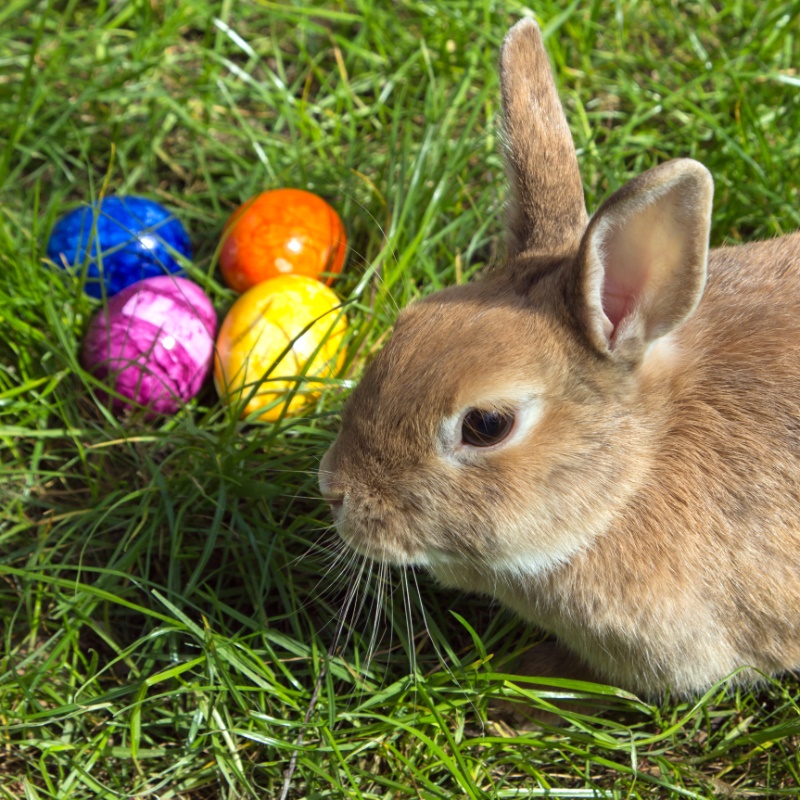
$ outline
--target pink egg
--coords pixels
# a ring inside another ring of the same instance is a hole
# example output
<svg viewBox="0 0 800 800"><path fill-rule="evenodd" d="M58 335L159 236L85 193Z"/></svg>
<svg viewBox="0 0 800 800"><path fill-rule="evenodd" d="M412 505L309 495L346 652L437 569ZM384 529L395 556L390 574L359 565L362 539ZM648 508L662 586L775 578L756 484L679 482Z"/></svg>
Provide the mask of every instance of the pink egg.
<svg viewBox="0 0 800 800"><path fill-rule="evenodd" d="M200 287L188 280L172 275L145 279L129 286L110 298L106 307L92 319L83 344L81 360L85 368L132 403L113 398L112 407L116 414L137 404L160 414L173 413L198 393L211 368L216 328L216 315L211 302Z"/></svg>

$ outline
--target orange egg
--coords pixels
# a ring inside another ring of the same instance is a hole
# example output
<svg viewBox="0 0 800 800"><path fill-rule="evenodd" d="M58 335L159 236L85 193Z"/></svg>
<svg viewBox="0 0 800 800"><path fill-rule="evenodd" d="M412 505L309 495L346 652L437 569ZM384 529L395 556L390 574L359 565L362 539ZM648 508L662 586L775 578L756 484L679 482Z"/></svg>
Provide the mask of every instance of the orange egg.
<svg viewBox="0 0 800 800"><path fill-rule="evenodd" d="M244 403L242 417L263 409L258 419L272 422L284 414L294 414L318 398L327 380L341 369L344 352L341 346L347 325L338 296L329 288L312 278L290 275L265 281L245 292L232 306L222 324L217 339L214 366L214 381L220 396L229 403Z"/></svg>
<svg viewBox="0 0 800 800"><path fill-rule="evenodd" d="M305 275L320 280L325 279L321 273L339 273L343 267L347 244L345 229L336 211L320 197L304 190L285 188L265 192L247 201L237 208L226 223L220 255L220 268L226 284L234 290L242 292L266 280L287 274Z"/></svg>

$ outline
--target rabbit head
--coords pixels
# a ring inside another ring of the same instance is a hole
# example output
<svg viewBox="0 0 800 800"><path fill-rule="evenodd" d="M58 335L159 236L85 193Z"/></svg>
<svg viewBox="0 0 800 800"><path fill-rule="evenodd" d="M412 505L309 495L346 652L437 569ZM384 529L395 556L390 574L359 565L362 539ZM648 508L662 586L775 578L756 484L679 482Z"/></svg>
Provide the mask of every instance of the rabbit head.
<svg viewBox="0 0 800 800"><path fill-rule="evenodd" d="M676 355L670 336L697 307L705 282L713 185L708 171L694 160L678 160L653 168L618 191L588 221L576 154L537 25L524 19L508 33L501 54L501 80L511 195L508 224L508 259L471 284L446 289L415 303L400 314L390 341L372 362L344 408L340 433L320 465L320 486L332 508L340 535L353 549L377 559L426 566L459 585L459 567L536 574L567 561L603 532L637 486L650 460L647 431L661 401L652 387L655 378Z"/></svg>

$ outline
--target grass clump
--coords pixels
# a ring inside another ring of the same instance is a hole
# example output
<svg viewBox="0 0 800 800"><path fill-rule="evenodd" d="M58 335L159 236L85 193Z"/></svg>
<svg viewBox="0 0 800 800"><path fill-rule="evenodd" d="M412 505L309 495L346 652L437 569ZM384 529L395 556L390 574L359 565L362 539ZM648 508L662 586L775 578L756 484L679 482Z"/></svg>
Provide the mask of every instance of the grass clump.
<svg viewBox="0 0 800 800"><path fill-rule="evenodd" d="M617 710L608 716L575 715L567 728L520 731L487 719L491 697L525 695L525 680L502 673L501 660L525 642L518 621L481 600L441 591L419 574L331 573L326 555L333 545L313 470L336 429L336 413L366 359L381 345L399 305L468 276L499 256L505 190L497 138L497 51L504 32L516 18L533 10L543 24L581 160L589 209L635 174L667 158L688 155L705 162L716 178L713 243L770 237L800 227L800 48L797 1L557 3L426 2L208 0L101 3L13 0L0 13L0 369L0 796L11 798L273 798L290 798L795 797L798 791L798 689L793 679L765 683L757 692L714 690L696 702L649 706L607 688L592 696ZM153 421L135 413L119 421L106 413L78 359L81 337L98 305L84 295L78 281L43 264L44 245L54 220L74 203L109 193L141 193L174 207L191 231L196 255L191 272L223 313L234 299L216 273L219 234L230 211L257 191L285 185L310 189L330 199L345 220L352 246L345 275L335 287L347 299L352 331L347 371L310 414L271 425L244 425L221 409L211 386L174 418ZM538 704L591 687L556 685L533 696Z"/></svg>

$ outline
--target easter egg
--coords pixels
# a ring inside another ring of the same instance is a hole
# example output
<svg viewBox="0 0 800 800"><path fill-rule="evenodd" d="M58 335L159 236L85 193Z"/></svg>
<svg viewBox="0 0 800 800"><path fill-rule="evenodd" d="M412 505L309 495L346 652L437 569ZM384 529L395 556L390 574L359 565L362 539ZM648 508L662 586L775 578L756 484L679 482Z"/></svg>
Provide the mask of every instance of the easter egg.
<svg viewBox="0 0 800 800"><path fill-rule="evenodd" d="M61 218L54 226L47 244L47 256L57 265L82 275L85 268L85 291L93 297L112 296L127 286L146 278L179 272L181 268L178 257L191 258L191 244L186 230L174 214L160 204L142 197L132 196L120 197L105 197L98 203L82 205Z"/></svg>
<svg viewBox="0 0 800 800"><path fill-rule="evenodd" d="M130 403L113 396L112 407L116 414L135 405L147 407L152 413L172 414L198 393L211 368L216 327L216 315L210 300L199 286L179 276L160 276L146 279L127 287L113 296L91 321L83 344L81 359L83 366Z"/></svg>
<svg viewBox="0 0 800 800"><path fill-rule="evenodd" d="M266 280L287 274L302 275L321 280L326 277L323 273L339 273L343 267L347 244L345 229L336 211L325 201L312 193L297 189L285 188L265 192L239 206L226 223L220 254L220 269L227 285L237 291L242 292ZM329 284L332 276L326 279Z"/></svg>
<svg viewBox="0 0 800 800"><path fill-rule="evenodd" d="M219 395L229 403L244 403L242 417L260 410L260 420L274 421L284 414L295 414L319 396L326 380L340 370L344 354L341 345L347 326L338 298L332 290L312 278L290 275L265 281L248 290L234 303L223 322L218 336L214 365L214 379Z"/></svg>

